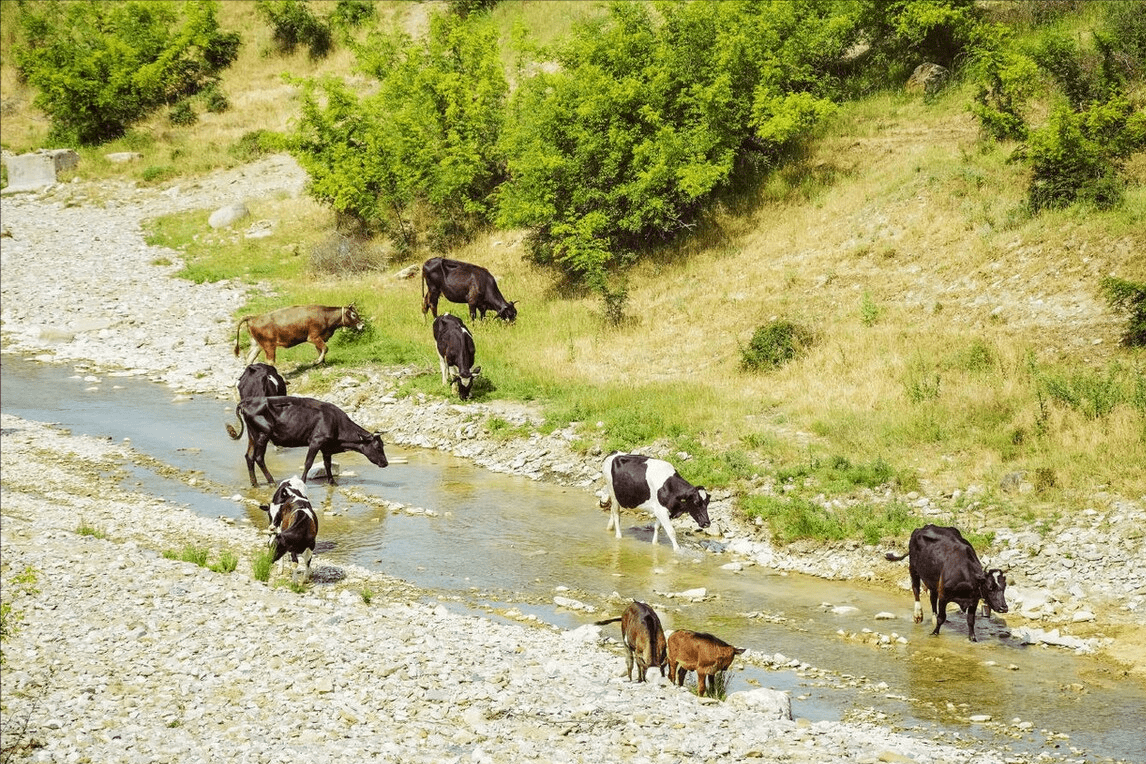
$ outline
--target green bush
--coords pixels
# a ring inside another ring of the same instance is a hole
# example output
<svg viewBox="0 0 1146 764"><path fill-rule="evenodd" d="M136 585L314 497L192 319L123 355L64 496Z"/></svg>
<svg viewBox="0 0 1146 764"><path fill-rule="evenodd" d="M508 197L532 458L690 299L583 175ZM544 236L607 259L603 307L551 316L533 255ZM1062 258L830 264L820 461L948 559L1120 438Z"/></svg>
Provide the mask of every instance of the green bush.
<svg viewBox="0 0 1146 764"><path fill-rule="evenodd" d="M265 18L273 29L273 41L280 52L289 54L294 52L299 45L307 46L311 59L320 59L328 55L333 46L333 37L330 25L326 20L318 18L312 11L305 0L258 0L255 4L257 12Z"/></svg>
<svg viewBox="0 0 1146 764"><path fill-rule="evenodd" d="M1128 326L1122 338L1123 345L1141 347L1146 345L1146 283L1130 281L1113 277L1107 277L1102 280L1101 289L1111 307L1127 314Z"/></svg>
<svg viewBox="0 0 1146 764"><path fill-rule="evenodd" d="M195 124L198 120L198 116L189 100L184 99L178 102L169 109L168 118L172 125L187 126Z"/></svg>
<svg viewBox="0 0 1146 764"><path fill-rule="evenodd" d="M133 2L95 3L14 3L21 35L14 48L14 58L22 76L38 90L33 103L51 118L53 139L91 145L123 136L128 128L165 104L173 104L218 81L219 73L236 59L239 42L237 33L220 32L216 19L217 3L208 2Z"/></svg>
<svg viewBox="0 0 1146 764"><path fill-rule="evenodd" d="M770 370L778 368L799 356L812 340L811 332L797 324L787 320L778 319L758 327L747 347L741 349L741 368L748 371Z"/></svg>

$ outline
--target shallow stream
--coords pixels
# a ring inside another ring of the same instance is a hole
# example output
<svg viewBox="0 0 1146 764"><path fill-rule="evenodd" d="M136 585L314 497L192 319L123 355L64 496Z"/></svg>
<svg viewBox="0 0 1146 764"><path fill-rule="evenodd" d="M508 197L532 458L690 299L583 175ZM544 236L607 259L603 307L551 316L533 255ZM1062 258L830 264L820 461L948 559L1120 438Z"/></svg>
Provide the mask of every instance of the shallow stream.
<svg viewBox="0 0 1146 764"><path fill-rule="evenodd" d="M624 605L612 593L652 603L666 627L709 631L756 654L780 654L807 664L804 668L777 669L746 661L729 672L730 692L758 684L791 691L794 715L812 720L867 720L947 740L976 739L1006 750L1146 762L1146 686L1097 659L1056 648L1021 646L1007 637L1006 615L978 622L979 644L967 642L965 621L953 610L940 638L929 638L930 624L911 623L911 593L749 567L736 571L722 568L731 558L708 549L702 536L678 532L685 550L676 555L663 537L658 547L651 546L651 522L623 514L624 538L616 542L592 491L554 486L486 471L442 453L386 444L391 466L381 470L352 452L334 457L344 471L337 486L310 482L311 499L323 508L318 567L352 563L399 577L489 617L521 612L566 629L619 613ZM4 354L0 384L4 411L28 419L59 424L77 434L125 439L160 466L133 468L124 486L183 504L208 517L222 516L263 527L264 514L232 496L268 500L270 487L250 488L243 456L246 441L227 438L223 423L234 420L234 404L211 397L177 400L168 388L138 378L89 373L81 368L38 363ZM304 450L270 451L266 462L279 480L300 471ZM906 636L907 644L878 645L879 634ZM707 591L701 602L676 595L700 587ZM555 604L554 597L581 602L592 611ZM834 606L854 606L850 614L834 614ZM404 510L386 509L381 500L406 506ZM880 611L894 613L893 620L875 620ZM619 625L604 632L619 638Z"/></svg>

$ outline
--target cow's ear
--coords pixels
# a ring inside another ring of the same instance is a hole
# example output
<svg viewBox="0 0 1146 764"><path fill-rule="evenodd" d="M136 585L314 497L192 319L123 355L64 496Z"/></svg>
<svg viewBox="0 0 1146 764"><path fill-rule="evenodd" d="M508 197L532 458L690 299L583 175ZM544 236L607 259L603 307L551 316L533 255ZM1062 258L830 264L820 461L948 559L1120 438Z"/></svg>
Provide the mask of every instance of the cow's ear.
<svg viewBox="0 0 1146 764"><path fill-rule="evenodd" d="M479 376L481 372L481 368L482 367L478 366L471 369L471 376L474 377Z"/></svg>
<svg viewBox="0 0 1146 764"><path fill-rule="evenodd" d="M708 502L710 497L706 489L702 486L697 486L697 492L699 497L702 502Z"/></svg>

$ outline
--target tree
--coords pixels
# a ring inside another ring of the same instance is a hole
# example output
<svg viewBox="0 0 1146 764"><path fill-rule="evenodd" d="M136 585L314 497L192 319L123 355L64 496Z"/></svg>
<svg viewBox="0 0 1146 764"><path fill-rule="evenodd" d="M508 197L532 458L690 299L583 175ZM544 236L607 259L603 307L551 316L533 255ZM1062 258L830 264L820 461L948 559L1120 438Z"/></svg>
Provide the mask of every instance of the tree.
<svg viewBox="0 0 1146 764"><path fill-rule="evenodd" d="M114 139L160 106L173 104L208 87L217 87L219 75L238 56L239 34L218 30L216 2L90 2L80 3L50 2L20 6L21 40L13 50L20 73L38 90L34 103L51 117L53 139L94 144Z"/></svg>

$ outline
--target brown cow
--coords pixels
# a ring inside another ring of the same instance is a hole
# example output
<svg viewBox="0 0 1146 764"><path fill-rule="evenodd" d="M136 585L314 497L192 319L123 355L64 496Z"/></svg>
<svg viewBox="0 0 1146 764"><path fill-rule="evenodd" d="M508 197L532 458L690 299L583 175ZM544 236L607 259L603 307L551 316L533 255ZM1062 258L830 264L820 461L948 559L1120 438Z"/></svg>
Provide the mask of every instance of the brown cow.
<svg viewBox="0 0 1146 764"><path fill-rule="evenodd" d="M746 648L737 648L710 634L684 630L676 630L668 638L667 643L669 680L682 687L689 670L696 670L698 679L698 694L702 696L706 693L706 678L727 670L735 656L744 652Z"/></svg>
<svg viewBox="0 0 1146 764"><path fill-rule="evenodd" d="M246 360L248 364L253 363L261 350L265 353L267 362L273 366L277 347L289 348L307 341L313 343L319 353L317 363L323 363L327 352L326 343L339 327L349 327L361 332L365 325L353 305L335 307L309 305L286 307L260 315L250 316L241 319L236 329L235 356L240 354L240 332L243 324L247 324L251 340L251 349Z"/></svg>
<svg viewBox="0 0 1146 764"><path fill-rule="evenodd" d="M653 609L646 604L635 600L624 612L622 616L595 622L598 626L621 621L623 641L627 650L627 677L632 682L632 671L635 659L638 671L638 682L645 682L648 668L653 665L659 668L663 678L667 661L665 635L658 617Z"/></svg>

